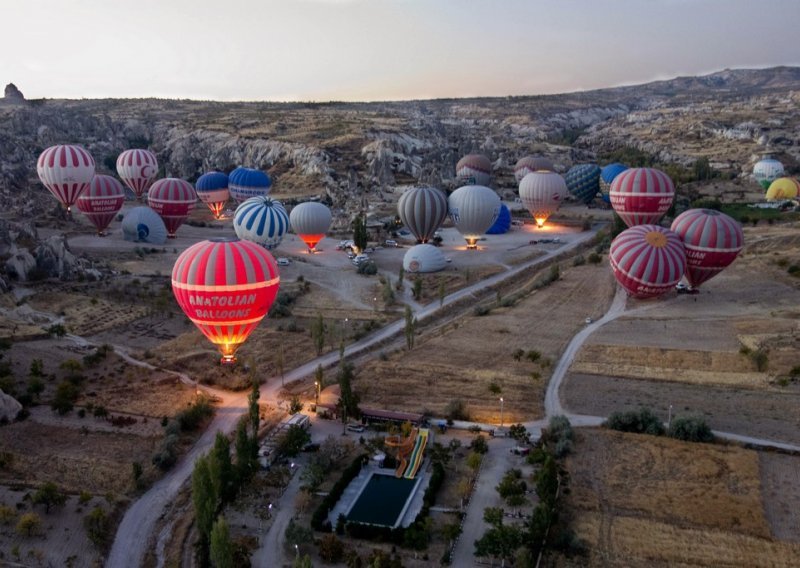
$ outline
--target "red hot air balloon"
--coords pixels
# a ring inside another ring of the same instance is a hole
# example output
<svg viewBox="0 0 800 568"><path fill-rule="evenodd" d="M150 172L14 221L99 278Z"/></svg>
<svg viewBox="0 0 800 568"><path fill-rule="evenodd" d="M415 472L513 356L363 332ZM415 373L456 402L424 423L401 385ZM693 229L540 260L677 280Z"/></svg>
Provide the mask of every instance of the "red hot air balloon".
<svg viewBox="0 0 800 568"><path fill-rule="evenodd" d="M88 151L78 145L56 145L48 148L42 152L37 161L37 172L41 181L51 193L69 212L81 194L89 185L95 173L95 161Z"/></svg>
<svg viewBox="0 0 800 568"><path fill-rule="evenodd" d="M683 241L687 258L686 278L693 289L713 277L733 262L743 248L744 236L740 224L730 217L716 210L702 209L690 209L676 217L670 229L677 233Z"/></svg>
<svg viewBox="0 0 800 568"><path fill-rule="evenodd" d="M630 295L639 298L646 298L658 296L671 290L682 278L686 267L686 252L679 236L671 230L655 225L637 225L620 233L612 242L609 252L610 263L616 279Z"/></svg>
<svg viewBox="0 0 800 568"><path fill-rule="evenodd" d="M175 234L180 225L187 219L197 200L196 192L192 185L182 179L174 178L165 178L154 183L148 192L148 205L159 214L164 222L168 232L168 238L175 238Z"/></svg>
<svg viewBox="0 0 800 568"><path fill-rule="evenodd" d="M280 279L275 260L267 250L252 242L235 239L213 239L199 242L185 250L176 260L172 273L172 288L178 304L187 316L220 351L222 364L235 364L235 353L267 314L277 295Z"/></svg>
<svg viewBox="0 0 800 568"><path fill-rule="evenodd" d="M98 236L103 236L105 230L123 206L125 199L125 194L123 186L115 177L99 174L94 176L88 188L81 194L76 203L77 208L96 226Z"/></svg>
<svg viewBox="0 0 800 568"><path fill-rule="evenodd" d="M668 175L659 170L651 168L632 168L624 171L615 177L611 185L609 194L612 207L629 228L636 225L657 223L670 207L674 198L674 185Z"/></svg>
<svg viewBox="0 0 800 568"><path fill-rule="evenodd" d="M157 176L158 170L158 165L156 157L154 153L148 150L142 149L130 149L121 153L117 160L116 166L118 175L123 181L127 187L133 191L137 198L141 197L149 188Z"/></svg>

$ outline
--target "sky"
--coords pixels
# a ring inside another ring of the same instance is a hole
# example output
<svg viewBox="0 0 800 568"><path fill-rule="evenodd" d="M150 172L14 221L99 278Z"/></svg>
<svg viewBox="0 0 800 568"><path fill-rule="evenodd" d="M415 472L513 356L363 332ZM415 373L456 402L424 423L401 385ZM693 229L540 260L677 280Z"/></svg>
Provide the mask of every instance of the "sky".
<svg viewBox="0 0 800 568"><path fill-rule="evenodd" d="M800 64L800 0L24 0L0 0L0 83L14 82L27 98L159 97L226 100L310 101L344 100L351 101L549 94L640 83L679 76L703 74L727 68L745 68Z"/></svg>

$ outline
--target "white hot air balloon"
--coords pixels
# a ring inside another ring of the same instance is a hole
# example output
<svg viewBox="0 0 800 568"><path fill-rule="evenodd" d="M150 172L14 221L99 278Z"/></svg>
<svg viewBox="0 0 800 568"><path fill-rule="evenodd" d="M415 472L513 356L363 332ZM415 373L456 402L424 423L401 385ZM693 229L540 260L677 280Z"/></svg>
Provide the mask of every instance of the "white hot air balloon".
<svg viewBox="0 0 800 568"><path fill-rule="evenodd" d="M538 171L527 174L522 180L519 187L520 198L525 208L529 210L536 223L537 227L542 227L552 213L558 209L568 192L565 180L557 173L545 171Z"/></svg>
<svg viewBox="0 0 800 568"><path fill-rule="evenodd" d="M439 248L429 244L419 244L410 248L405 254L403 260L403 267L406 272L411 273L426 273L439 271L445 268L446 262L444 255Z"/></svg>
<svg viewBox="0 0 800 568"><path fill-rule="evenodd" d="M478 185L468 185L457 189L448 197L449 212L454 224L465 239L471 249L477 248L477 240L491 227L498 217L501 207L501 201L497 194L490 188Z"/></svg>
<svg viewBox="0 0 800 568"><path fill-rule="evenodd" d="M310 253L315 252L316 246L324 237L330 226L332 220L332 216L329 208L320 203L314 202L306 202L298 205L293 208L289 216L290 224L295 233L301 238L307 246Z"/></svg>
<svg viewBox="0 0 800 568"><path fill-rule="evenodd" d="M266 196L258 196L247 199L238 206L234 214L233 224L235 232L240 239L254 242L263 246L269 250L279 246L285 234L289 228L289 216L280 202Z"/></svg>
<svg viewBox="0 0 800 568"><path fill-rule="evenodd" d="M401 195L398 201L398 214L402 222L416 238L418 242L425 243L432 239L436 231L446 219L448 211L447 197L442 191L428 187L416 187L407 190Z"/></svg>

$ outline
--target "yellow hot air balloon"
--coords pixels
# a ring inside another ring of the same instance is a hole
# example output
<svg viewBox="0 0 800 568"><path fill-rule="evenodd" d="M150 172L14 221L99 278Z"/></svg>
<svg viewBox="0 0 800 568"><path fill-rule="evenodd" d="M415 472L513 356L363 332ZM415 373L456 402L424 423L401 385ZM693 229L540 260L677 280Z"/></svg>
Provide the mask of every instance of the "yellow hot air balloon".
<svg viewBox="0 0 800 568"><path fill-rule="evenodd" d="M777 179L770 184L765 196L767 201L774 201L788 199L795 199L800 191L800 182L793 178L785 177Z"/></svg>

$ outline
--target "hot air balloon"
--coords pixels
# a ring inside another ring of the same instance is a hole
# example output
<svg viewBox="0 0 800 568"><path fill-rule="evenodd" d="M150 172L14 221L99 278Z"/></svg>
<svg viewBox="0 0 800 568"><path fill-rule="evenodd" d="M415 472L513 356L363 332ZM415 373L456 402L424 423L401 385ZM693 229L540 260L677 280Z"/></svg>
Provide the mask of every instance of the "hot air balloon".
<svg viewBox="0 0 800 568"><path fill-rule="evenodd" d="M756 163L753 169L753 176L755 179L765 190L769 188L770 184L784 174L784 168L781 162L773 158L764 158Z"/></svg>
<svg viewBox="0 0 800 568"><path fill-rule="evenodd" d="M142 206L133 208L125 214L122 223L123 236L125 240L137 242L145 242L153 244L165 244L167 237L167 229L161 217L154 210L147 206Z"/></svg>
<svg viewBox="0 0 800 568"><path fill-rule="evenodd" d="M567 194L567 188L563 177L554 172L538 171L525 176L519 186L519 193L522 203L531 213L538 227L542 227L551 214L556 211Z"/></svg>
<svg viewBox="0 0 800 568"><path fill-rule="evenodd" d="M291 226L294 231L308 247L310 253L315 252L316 246L324 237L330 226L332 219L331 211L325 205L315 202L306 202L298 205L293 208L290 214L290 222Z"/></svg>
<svg viewBox="0 0 800 568"><path fill-rule="evenodd" d="M705 209L690 209L677 216L670 227L682 239L686 252L686 278L691 287L696 287L716 275L734 261L744 246L744 235L739 223L727 215L715 210Z"/></svg>
<svg viewBox="0 0 800 568"><path fill-rule="evenodd" d="M407 227L420 243L425 243L432 239L436 231L446 219L448 211L447 197L442 191L428 187L416 187L407 190L401 195L398 201L398 214L403 224Z"/></svg>
<svg viewBox="0 0 800 568"><path fill-rule="evenodd" d="M65 207L69 213L80 195L89 185L95 174L95 161L88 151L78 145L56 145L45 149L38 158L37 165L37 172L41 181L56 199Z"/></svg>
<svg viewBox="0 0 800 568"><path fill-rule="evenodd" d="M197 195L201 202L205 203L212 212L216 220L220 218L224 207L230 196L228 188L228 175L215 171L213 172L208 172L199 177L195 185Z"/></svg>
<svg viewBox="0 0 800 568"><path fill-rule="evenodd" d="M156 157L154 153L148 150L142 149L130 149L124 151L118 156L116 164L117 173L127 187L131 189L137 198L146 193L155 179L158 173L158 165Z"/></svg>
<svg viewBox="0 0 800 568"><path fill-rule="evenodd" d="M613 163L608 165L607 165L601 169L600 184L600 189L603 201L610 204L610 198L609 193L611 184L617 175L618 175L629 168L623 164L617 163Z"/></svg>
<svg viewBox="0 0 800 568"><path fill-rule="evenodd" d="M650 224L657 223L670 207L674 198L674 187L672 181L667 174L659 170L650 168L631 168L619 174L611 184L610 193L610 199L612 207L622 220L630 227L641 224Z"/></svg>
<svg viewBox="0 0 800 568"><path fill-rule="evenodd" d="M430 244L419 244L410 248L405 254L403 260L403 267L406 272L411 273L427 273L439 271L445 268L446 264L446 259L440 249Z"/></svg>
<svg viewBox="0 0 800 568"><path fill-rule="evenodd" d="M585 204L591 203L600 190L600 179L601 171L600 167L595 164L580 164L572 167L564 177L568 191Z"/></svg>
<svg viewBox="0 0 800 568"><path fill-rule="evenodd" d="M686 269L686 253L680 237L673 231L656 225L647 224L634 226L622 232L613 240L609 250L609 259L615 278L632 297L643 298L654 297L668 292L680 281Z"/></svg>
<svg viewBox="0 0 800 568"><path fill-rule="evenodd" d="M775 180L770 184L765 196L766 201L777 201L797 198L800 188L800 184L796 179L787 177L782 177Z"/></svg>
<svg viewBox="0 0 800 568"><path fill-rule="evenodd" d="M242 167L238 167L231 172L228 177L228 188L231 196L238 202L242 202L251 197L262 196L266 196L270 192L272 181L268 174L260 170Z"/></svg>
<svg viewBox="0 0 800 568"><path fill-rule="evenodd" d="M175 262L172 273L172 289L178 304L187 316L220 351L222 364L235 364L235 353L268 312L277 295L280 279L274 258L266 249L248 241L221 238L199 242L186 249Z"/></svg>
<svg viewBox="0 0 800 568"><path fill-rule="evenodd" d="M270 250L278 246L289 229L289 216L281 203L269 197L253 197L245 201L238 206L234 214L233 224L235 232L240 239L254 242Z"/></svg>
<svg viewBox="0 0 800 568"><path fill-rule="evenodd" d="M169 238L176 238L175 233L182 223L187 219L197 200L197 195L192 185L184 180L176 178L165 178L154 183L148 191L148 205L161 216L167 228Z"/></svg>
<svg viewBox="0 0 800 568"><path fill-rule="evenodd" d="M488 186L491 178L492 165L490 161L486 156L479 154L469 154L460 159L456 166L456 177L459 183L466 185L473 185Z"/></svg>
<svg viewBox="0 0 800 568"><path fill-rule="evenodd" d="M468 249L477 248L477 242L482 234L486 232L496 220L500 212L501 200L493 190L487 187L479 185L467 185L457 189L448 198L449 213L456 227L468 243Z"/></svg>
<svg viewBox="0 0 800 568"><path fill-rule="evenodd" d="M508 232L511 226L511 215L509 209L505 204L501 204L501 208L497 218L493 225L486 231L486 234L504 234Z"/></svg>
<svg viewBox="0 0 800 568"><path fill-rule="evenodd" d="M103 236L105 230L123 206L125 199L125 192L123 186L116 178L107 175L97 174L92 180L88 188L81 194L76 203L77 208L96 226L98 236Z"/></svg>
<svg viewBox="0 0 800 568"><path fill-rule="evenodd" d="M514 168L514 175L518 185L527 174L537 171L554 171L554 164L550 159L540 156L526 156L518 160Z"/></svg>

